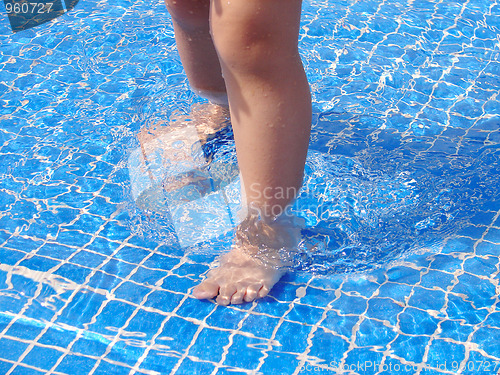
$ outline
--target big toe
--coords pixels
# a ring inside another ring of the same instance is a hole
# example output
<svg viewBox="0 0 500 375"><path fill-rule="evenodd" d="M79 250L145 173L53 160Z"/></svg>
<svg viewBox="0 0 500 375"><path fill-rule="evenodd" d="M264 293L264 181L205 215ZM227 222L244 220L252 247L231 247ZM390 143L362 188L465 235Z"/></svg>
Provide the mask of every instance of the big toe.
<svg viewBox="0 0 500 375"><path fill-rule="evenodd" d="M209 299L213 298L218 295L219 290L219 286L218 284L208 280L206 280L201 283L194 288L193 292L193 296L198 299Z"/></svg>

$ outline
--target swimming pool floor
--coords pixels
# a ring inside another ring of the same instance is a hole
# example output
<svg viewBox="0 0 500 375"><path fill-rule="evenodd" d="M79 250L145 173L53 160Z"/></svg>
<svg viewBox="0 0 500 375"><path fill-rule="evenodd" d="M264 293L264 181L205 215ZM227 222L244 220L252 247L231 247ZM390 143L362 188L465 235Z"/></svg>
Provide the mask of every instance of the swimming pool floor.
<svg viewBox="0 0 500 375"><path fill-rule="evenodd" d="M500 374L500 100L500 3L494 0L435 1L387 0L305 1L299 45L312 89L314 113L311 150L359 161L367 170L377 164L369 155L394 155L394 170L410 170L426 179L430 192L441 198L456 187L450 174L465 171L457 181L468 188L454 202L439 203L439 215L421 221L415 233L450 210L461 223L444 232L436 243L423 244L384 266L358 273L319 275L299 271L285 276L261 302L225 307L192 298L191 292L215 259L208 251L186 253L169 242L160 222L134 217L126 162L139 130L177 113L186 113L197 99L189 89L175 47L171 23L162 3L121 0L114 4L98 1L81 1L73 10L49 23L13 34L4 11L0 12L0 368L2 374L391 374ZM197 246L219 252L230 247L230 235ZM448 209L457 202L470 204L470 209ZM451 178L446 191L438 181Z"/></svg>

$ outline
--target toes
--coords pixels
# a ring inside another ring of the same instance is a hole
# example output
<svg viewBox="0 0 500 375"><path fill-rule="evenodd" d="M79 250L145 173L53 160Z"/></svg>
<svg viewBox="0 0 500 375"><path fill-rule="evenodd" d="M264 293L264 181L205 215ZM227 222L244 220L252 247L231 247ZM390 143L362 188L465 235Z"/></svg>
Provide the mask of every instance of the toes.
<svg viewBox="0 0 500 375"><path fill-rule="evenodd" d="M263 287L259 290L258 294L258 298L262 298L266 296L267 296L270 290L267 286L261 286Z"/></svg>
<svg viewBox="0 0 500 375"><path fill-rule="evenodd" d="M244 297L244 300L247 302L251 302L256 299L259 292L262 287L262 284L258 283L254 284L252 284L247 287L246 293Z"/></svg>
<svg viewBox="0 0 500 375"><path fill-rule="evenodd" d="M221 286L219 290L219 294L216 300L217 303L221 305L226 306L230 304L231 302L232 297L237 291L236 287L233 285L224 285L226 286Z"/></svg>
<svg viewBox="0 0 500 375"><path fill-rule="evenodd" d="M198 299L210 299L216 296L219 292L219 286L218 284L208 280L206 280L194 288L193 292L193 296Z"/></svg>
<svg viewBox="0 0 500 375"><path fill-rule="evenodd" d="M245 295L246 291L246 287L239 286L237 289L236 294L235 292L231 299L231 304L241 304Z"/></svg>

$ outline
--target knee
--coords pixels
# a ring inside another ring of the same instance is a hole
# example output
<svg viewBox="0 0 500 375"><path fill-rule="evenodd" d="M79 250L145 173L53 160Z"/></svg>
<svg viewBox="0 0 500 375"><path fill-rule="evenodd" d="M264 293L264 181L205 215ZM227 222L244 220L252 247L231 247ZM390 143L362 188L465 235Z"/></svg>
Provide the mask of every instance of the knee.
<svg viewBox="0 0 500 375"><path fill-rule="evenodd" d="M166 7L172 18L176 24L187 30L193 30L201 28L207 28L209 24L209 18L210 0L165 0Z"/></svg>
<svg viewBox="0 0 500 375"><path fill-rule="evenodd" d="M222 64L236 71L252 74L262 74L267 71L271 72L277 67L298 57L298 49L297 45L298 27L293 23L284 23L272 17L272 12L261 11L258 7L252 6L252 2L245 2L243 9L236 7L232 10L225 8L223 12L217 13L217 5L218 1L214 1L211 17L211 31L213 41Z"/></svg>

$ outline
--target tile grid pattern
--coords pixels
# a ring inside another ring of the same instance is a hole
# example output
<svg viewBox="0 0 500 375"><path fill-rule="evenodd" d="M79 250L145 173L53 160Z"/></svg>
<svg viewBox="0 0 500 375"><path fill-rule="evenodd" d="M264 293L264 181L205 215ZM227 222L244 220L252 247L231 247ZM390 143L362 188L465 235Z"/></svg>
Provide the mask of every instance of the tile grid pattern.
<svg viewBox="0 0 500 375"><path fill-rule="evenodd" d="M2 214L14 223L1 229L2 249L19 257L11 264L1 261L8 292L2 291L3 296L9 298L21 278L36 283L35 289L18 310L3 312L0 340L21 348L13 360L2 351L0 361L8 365L5 372L9 374L29 369L42 373L63 374L69 370L59 370L72 355L91 363L86 373L104 373L109 365L121 372L138 373L155 373L149 360L174 359L167 365L171 373L191 373L191 365L209 366L212 374L235 370L244 373L279 373L279 365L284 366L282 357L292 364L281 373L301 373L310 368L354 374L367 373L355 363L361 350L370 363L379 365L372 373L385 374L390 361L411 367L415 373L474 373L469 367L482 361L500 362L500 353L491 345L485 346L476 338L484 332L499 336L498 282L500 269L498 253L499 210L488 210L490 221L484 220L475 227L483 231L478 235L461 235L448 239L440 250L423 259L420 255L395 265L384 274L375 272L366 276L367 290L357 289L356 278L324 279L299 275L281 283L280 289L267 299L268 307L257 303L223 309L211 303L202 304L204 314L195 318L184 310L193 300L189 293L191 287L198 279L198 272L207 269L208 263L173 254L168 249L156 244L146 247L138 244L140 240L120 224L118 202L106 193L115 186L113 177L119 176L120 165L104 160L115 144L110 144L102 155L84 152L71 147L63 148L57 161L62 168L73 158L91 159L90 168L77 182L56 184L63 192L46 199L26 197L14 188L2 187L2 191L17 197L16 201L47 208L46 212L75 208L80 202L65 201L68 192L90 194L76 215L45 237L27 232L39 218L35 215L27 219ZM495 288L488 306L470 307L478 312L486 311L480 321L447 313L457 300L468 301L467 291L454 289L465 284L464 276L484 281ZM462 142L482 121L492 116L486 105L497 98L496 90L486 90L488 96L483 101L480 114L469 117L453 111L456 102L445 109L446 120L423 154L433 147L451 126L451 115L470 121L455 149L458 155ZM403 136L432 130L428 120L416 121L423 115L434 109L432 99L447 73L455 69L457 61L453 60L437 79L426 88L431 90L427 100L407 115L411 120L402 132ZM16 132L2 128L0 151L5 158L15 156L23 159L23 152L13 152L16 142L36 142L38 138L27 134L21 126ZM166 327L173 319L195 328L180 352L158 343L166 336L175 334ZM434 344L442 343L464 348L457 361L459 368L440 368L441 362L432 362ZM95 304L93 311L80 326L68 324L73 303L84 300L89 293L102 296L103 300ZM201 340L205 331L222 334L220 357L207 359L191 353L199 345L208 345ZM384 12L394 1L375 2L375 10L367 16L363 30L347 47L356 46ZM136 332L127 330L142 312L157 316L156 328L148 331L148 341ZM58 283L64 284L53 297L54 304L46 316L39 319L30 312L44 297L48 285L57 288ZM438 292L444 296L440 309L420 307L410 302L423 292ZM400 308L393 322L373 314L372 303L382 299ZM48 344L43 339L53 327L74 332L74 339L64 345ZM98 336L106 344L100 355L79 352L77 346L80 340ZM409 358L395 348L407 339L421 339L422 354ZM437 55L444 40L457 25L473 1L463 2L453 24L444 29L433 52ZM465 340L441 336L450 321L471 329ZM43 326L28 340L8 331L27 321ZM416 313L435 321L424 334L408 323L408 316ZM258 350L253 364L230 365L234 352ZM390 35L398 35L403 23L397 22L396 28L373 45L363 66L367 67ZM351 1L344 9L345 15L336 22L335 31L348 25L361 2ZM386 337L371 345L364 326L377 324L386 328ZM101 326L101 318L120 311L113 303L128 309L124 320L114 325ZM490 261L491 272L486 275L466 271L468 261ZM160 305L147 305L155 293L163 293L178 303L168 309ZM476 73L479 78L495 63L499 45L486 51L485 65ZM373 92L385 91L398 66L381 74ZM404 95L382 113L382 129L388 126L391 112L403 113L398 106L404 100ZM430 287L422 283L435 272L451 277L449 282ZM31 181L43 185L53 178L55 170L48 168L35 175ZM390 272L399 267L417 278L413 284L403 278L391 281ZM343 348L341 356L329 362L331 347L317 348L324 342ZM472 79L459 97L465 100L478 88L477 79ZM266 332L257 333L250 319L271 321ZM158 254L169 261L167 268L145 265ZM145 289L138 295L117 296L119 290L131 286ZM463 240L472 244L471 251L453 251L454 240ZM99 189L82 190L81 181L87 177L99 182ZM97 221L96 231L88 231L79 223L84 217ZM64 276L55 276L65 267L85 273L81 281L74 281L72 272L62 272ZM142 272L159 274L154 283L134 279ZM43 362L32 361L49 349L52 366L48 369ZM125 342L129 348L140 348L131 358L122 355L120 344ZM483 21L499 12L496 0L483 15ZM25 104L21 102L9 116L22 118ZM78 263L78 256L95 256L92 266ZM434 2L432 20L438 19L443 1ZM388 293L400 287L409 289L399 299ZM295 313L300 309L315 311L309 320ZM115 250L93 250L96 243L106 243ZM237 316L232 328L226 328L224 318ZM341 93L352 93L349 81L339 87ZM308 32L306 20L302 40L316 40ZM238 344L242 338L257 343L256 347ZM441 257L446 257L452 270L442 269ZM417 72L433 65L427 59L417 68ZM296 332L298 341L289 345L285 341ZM322 7L309 23L320 22ZM408 91L417 91L415 78L408 85ZM45 265L35 274L37 264L29 263L35 259ZM13 185L23 184L25 179L12 177ZM109 206L110 214L100 214L101 206ZM342 325L351 320L353 326L341 332ZM317 104L331 105L335 99L326 101L317 100ZM472 35L485 26L478 21ZM116 280L99 283L97 276ZM173 276L179 285L167 285ZM332 64L341 64L342 53ZM111 226L124 233L108 232ZM58 258L57 250L70 255ZM412 7L408 7L400 17L405 17ZM65 234L83 243L73 243ZM354 308L348 304L353 301L361 306ZM131 256L129 251L135 251L143 255ZM57 251L43 251L53 245ZM493 128L486 140L496 134ZM375 138L379 128L369 135ZM13 82L22 80L23 72ZM109 169L111 178L103 177ZM349 135L341 132L337 137Z"/></svg>

